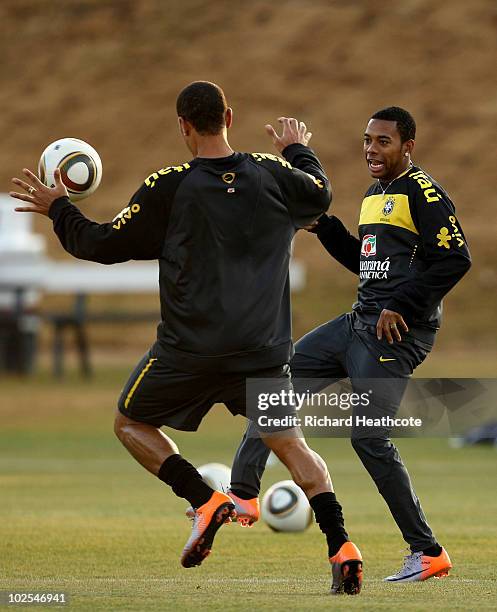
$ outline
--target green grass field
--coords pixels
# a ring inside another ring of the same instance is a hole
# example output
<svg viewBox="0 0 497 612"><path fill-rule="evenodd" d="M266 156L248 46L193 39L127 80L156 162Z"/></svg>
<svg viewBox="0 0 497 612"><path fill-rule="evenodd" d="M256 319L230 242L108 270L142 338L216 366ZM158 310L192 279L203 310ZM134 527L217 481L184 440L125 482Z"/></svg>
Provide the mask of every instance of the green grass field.
<svg viewBox="0 0 497 612"><path fill-rule="evenodd" d="M309 442L328 461L352 537L361 548L365 559L364 592L357 598L329 596L329 568L321 535L315 524L304 534L274 534L262 523L249 530L230 524L219 532L212 555L201 568L183 570L178 557L191 528L183 513L187 503L176 498L164 485L144 471L127 454L112 434L113 405L129 368L102 368L90 384L71 374L63 383L55 383L47 374L26 381L11 379L1 382L0 480L1 484L0 524L1 538L0 590L57 592L63 590L70 594L70 609L101 610L316 610L320 609L403 610L475 610L496 608L495 566L497 498L496 492L495 451L488 448L450 449L446 440L400 440L398 445L409 468L430 522L452 557L454 568L449 579L402 585L386 585L380 579L399 568L405 546L383 502L346 440L314 439ZM223 407L216 407L204 422L198 434L176 434L181 452L197 465L216 460L229 465L244 425L242 418L232 419ZM288 477L285 468L268 468L263 487Z"/></svg>

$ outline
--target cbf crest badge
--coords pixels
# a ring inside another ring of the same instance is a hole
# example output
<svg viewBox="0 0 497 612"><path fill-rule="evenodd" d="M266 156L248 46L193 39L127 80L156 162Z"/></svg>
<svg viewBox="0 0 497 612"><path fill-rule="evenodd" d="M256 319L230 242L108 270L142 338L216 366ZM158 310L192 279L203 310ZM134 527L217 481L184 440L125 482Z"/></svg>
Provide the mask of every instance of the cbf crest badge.
<svg viewBox="0 0 497 612"><path fill-rule="evenodd" d="M386 216L390 215L393 211L395 204L395 200L393 197L389 197L386 202L383 208L382 213Z"/></svg>

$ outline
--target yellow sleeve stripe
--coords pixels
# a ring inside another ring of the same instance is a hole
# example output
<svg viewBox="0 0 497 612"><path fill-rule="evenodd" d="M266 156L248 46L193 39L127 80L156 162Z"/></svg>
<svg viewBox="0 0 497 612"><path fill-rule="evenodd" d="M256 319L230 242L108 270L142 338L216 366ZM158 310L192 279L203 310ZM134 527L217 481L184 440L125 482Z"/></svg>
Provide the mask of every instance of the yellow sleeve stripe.
<svg viewBox="0 0 497 612"><path fill-rule="evenodd" d="M129 392L126 398L124 406L127 409L132 398L135 392L141 381L152 365L158 358L151 358L144 367Z"/></svg>
<svg viewBox="0 0 497 612"><path fill-rule="evenodd" d="M169 174L173 172L181 172L190 169L190 163L186 163L176 166L170 166L160 169L153 173L148 176L144 181L148 188L152 188L155 186L156 182L159 178L159 176L163 176Z"/></svg>
<svg viewBox="0 0 497 612"><path fill-rule="evenodd" d="M251 156L258 162L265 160L269 160L277 162L282 166L289 169L293 169L290 163L284 159L276 155L269 153L251 153Z"/></svg>
<svg viewBox="0 0 497 612"><path fill-rule="evenodd" d="M415 234L420 234L416 228L411 215L408 196L404 194L389 194L383 195L379 194L368 196L364 198L361 209L359 225L380 224L385 224L403 228Z"/></svg>

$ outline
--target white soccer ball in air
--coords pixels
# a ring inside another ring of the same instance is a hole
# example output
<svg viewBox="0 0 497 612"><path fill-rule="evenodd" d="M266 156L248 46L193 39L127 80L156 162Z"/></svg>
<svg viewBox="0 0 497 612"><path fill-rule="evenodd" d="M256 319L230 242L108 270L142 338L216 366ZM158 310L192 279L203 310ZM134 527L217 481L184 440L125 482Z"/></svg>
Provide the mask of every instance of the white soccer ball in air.
<svg viewBox="0 0 497 612"><path fill-rule="evenodd" d="M312 510L304 493L292 480L287 480L276 483L269 488L262 499L261 512L262 518L272 530L280 532L296 532L303 531L308 528L312 521Z"/></svg>
<svg viewBox="0 0 497 612"><path fill-rule="evenodd" d="M51 188L55 185L54 172L56 168L60 168L62 181L66 187L71 200L75 201L84 199L93 193L99 185L102 177L102 163L99 155L93 147L84 141L74 138L62 138L48 145L41 155L38 167L38 176L43 183Z"/></svg>
<svg viewBox="0 0 497 612"><path fill-rule="evenodd" d="M198 468L198 471L207 485L216 490L226 492L230 486L231 474L231 470L226 465L218 463L208 463Z"/></svg>

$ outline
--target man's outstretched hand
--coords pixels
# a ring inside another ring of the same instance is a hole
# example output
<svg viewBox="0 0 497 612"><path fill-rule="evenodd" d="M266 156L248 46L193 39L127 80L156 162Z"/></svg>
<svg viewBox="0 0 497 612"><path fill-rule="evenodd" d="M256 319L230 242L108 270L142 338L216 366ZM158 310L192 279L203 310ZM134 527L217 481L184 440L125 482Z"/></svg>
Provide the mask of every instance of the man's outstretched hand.
<svg viewBox="0 0 497 612"><path fill-rule="evenodd" d="M33 212L48 216L49 209L54 201L61 197L68 196L67 190L61 179L60 169L56 169L54 173L55 185L53 188L48 187L42 183L36 175L29 170L25 168L22 173L29 179L29 183L21 179L13 178L12 182L26 191L28 193L9 192L10 197L29 203L30 206L16 207L14 211L21 212Z"/></svg>
<svg viewBox="0 0 497 612"><path fill-rule="evenodd" d="M307 131L307 125L303 122L299 122L294 118L281 117L277 120L282 126L282 133L280 137L271 124L267 124L265 127L266 131L271 138L276 149L281 153L288 145L299 143L307 146L312 136L311 132Z"/></svg>

